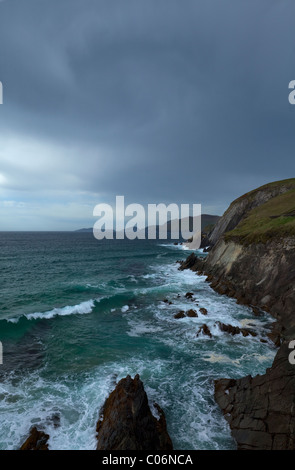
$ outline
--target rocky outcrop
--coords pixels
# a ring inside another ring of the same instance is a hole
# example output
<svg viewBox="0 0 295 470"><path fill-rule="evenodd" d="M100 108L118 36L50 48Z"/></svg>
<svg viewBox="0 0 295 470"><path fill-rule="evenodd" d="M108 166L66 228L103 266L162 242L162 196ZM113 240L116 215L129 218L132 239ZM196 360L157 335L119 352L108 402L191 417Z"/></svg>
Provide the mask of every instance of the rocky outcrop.
<svg viewBox="0 0 295 470"><path fill-rule="evenodd" d="M49 450L48 445L49 435L39 430L35 427L33 427L30 431L30 433L28 437L21 447L20 450Z"/></svg>
<svg viewBox="0 0 295 470"><path fill-rule="evenodd" d="M179 261L180 265L178 269L181 271L187 269L189 269L196 272L202 270L204 266L205 258L201 258L195 255L195 253L191 253L184 261ZM191 298L187 295L191 293L188 293L187 292L186 297ZM190 295L193 296L193 294Z"/></svg>
<svg viewBox="0 0 295 470"><path fill-rule="evenodd" d="M167 431L165 416L159 405L155 404L155 407L160 417L156 419L151 412L148 402L148 399L143 384L138 374L133 379L129 376L121 380L107 399L103 407L100 418L97 424L97 450L147 450L151 451L162 450L173 450L172 442Z"/></svg>
<svg viewBox="0 0 295 470"><path fill-rule="evenodd" d="M248 246L241 245L232 241L226 242L222 240L214 247L202 265L203 273L207 275L212 288L221 294L225 294L236 298L239 303L245 304L270 313L278 320L282 336L288 338L288 332L295 324L294 306L295 302L295 238L289 237L277 240L271 240L264 244L252 244Z"/></svg>
<svg viewBox="0 0 295 470"><path fill-rule="evenodd" d="M234 336L234 335L241 334L245 337L250 335L253 336L257 336L257 333L250 329L246 328L241 328L238 326L234 326L229 324L225 324L221 322L217 322L218 325L221 331L226 332Z"/></svg>
<svg viewBox="0 0 295 470"><path fill-rule="evenodd" d="M236 440L238 449L245 450L295 450L295 382L294 365L289 364L288 357L290 351L286 342L284 343L278 352L271 368L267 369L265 374L254 377L248 376L238 380L228 379L222 379L215 381L215 398L231 428L233 436Z"/></svg>

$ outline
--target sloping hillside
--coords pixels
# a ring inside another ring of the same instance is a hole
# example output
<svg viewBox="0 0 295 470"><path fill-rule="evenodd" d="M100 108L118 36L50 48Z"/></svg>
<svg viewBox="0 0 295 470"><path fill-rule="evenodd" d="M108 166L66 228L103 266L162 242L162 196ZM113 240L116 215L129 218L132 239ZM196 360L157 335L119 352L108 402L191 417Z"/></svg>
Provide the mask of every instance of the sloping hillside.
<svg viewBox="0 0 295 470"><path fill-rule="evenodd" d="M212 245L214 245L223 235L223 234L236 228L249 214L252 210L264 204L268 201L291 190L295 190L295 178L284 180L270 183L262 186L241 196L231 203L229 207L221 218L216 224L209 238Z"/></svg>

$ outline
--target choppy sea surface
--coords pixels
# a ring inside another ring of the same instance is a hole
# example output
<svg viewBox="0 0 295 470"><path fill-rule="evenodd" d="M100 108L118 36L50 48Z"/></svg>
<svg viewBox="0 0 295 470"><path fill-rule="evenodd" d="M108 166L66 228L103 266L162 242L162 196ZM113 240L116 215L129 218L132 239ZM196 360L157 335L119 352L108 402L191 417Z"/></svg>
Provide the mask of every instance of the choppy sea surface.
<svg viewBox="0 0 295 470"><path fill-rule="evenodd" d="M179 271L177 261L185 258L190 252L168 242L141 240L96 240L91 233L67 232L13 233L1 232L0 239L0 338L3 348L3 363L0 367L0 449L19 449L33 424L50 434L49 449L95 449L96 441L95 430L100 408L117 381L127 375L139 374L144 384L152 409L154 401L160 404L166 415L168 430L175 449L184 450L205 449L234 449L235 445L226 422L213 398L214 380L222 377L237 378L247 375L263 374L272 362L276 351L266 336L273 319L266 314L258 317L248 307L237 305L235 300L215 293L203 277L189 271ZM257 337L228 334L219 330L217 322L246 327L256 330ZM177 311L194 309L199 317L173 318ZM205 322L211 330L212 338L197 332ZM190 300L184 296L188 291L194 294ZM207 309L207 316L201 313L200 308Z"/></svg>

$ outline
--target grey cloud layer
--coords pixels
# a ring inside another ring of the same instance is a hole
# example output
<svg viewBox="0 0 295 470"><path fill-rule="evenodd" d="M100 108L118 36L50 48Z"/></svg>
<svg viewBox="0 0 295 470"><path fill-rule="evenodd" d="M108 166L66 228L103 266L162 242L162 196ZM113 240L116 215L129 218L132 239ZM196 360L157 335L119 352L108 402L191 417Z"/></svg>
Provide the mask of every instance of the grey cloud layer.
<svg viewBox="0 0 295 470"><path fill-rule="evenodd" d="M50 0L8 1L0 3L0 77L4 86L4 104L0 110L0 127L3 142L11 144L0 146L0 170L10 191L31 188L33 198L42 174L42 187L52 191L64 189L77 191L109 195L120 194L138 202L155 201L200 202L221 211L234 197L267 181L294 176L295 110L288 103L288 82L294 78L294 55L295 33L292 16L293 0L279 2L272 0L209 0L205 2L190 0L183 2L172 0L104 0ZM12 139L36 141L33 146L24 145L24 154L18 157L28 162L22 166L17 160L18 147L13 147ZM55 162L48 172L44 171L49 161ZM56 172L55 184L51 181Z"/></svg>

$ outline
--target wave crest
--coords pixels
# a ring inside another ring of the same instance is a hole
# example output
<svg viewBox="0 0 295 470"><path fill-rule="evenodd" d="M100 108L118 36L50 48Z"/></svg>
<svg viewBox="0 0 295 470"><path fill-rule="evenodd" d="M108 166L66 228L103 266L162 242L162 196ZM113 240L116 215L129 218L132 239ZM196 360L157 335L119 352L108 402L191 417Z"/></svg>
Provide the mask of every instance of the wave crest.
<svg viewBox="0 0 295 470"><path fill-rule="evenodd" d="M56 316L65 316L75 314L84 314L91 313L94 306L94 300L90 298L90 300L82 302L79 304L72 306L68 306L57 308L53 308L52 310L44 312L38 312L27 314L22 315L21 317L15 318L7 319L8 322L17 323L22 316L29 320L42 319L50 319Z"/></svg>

